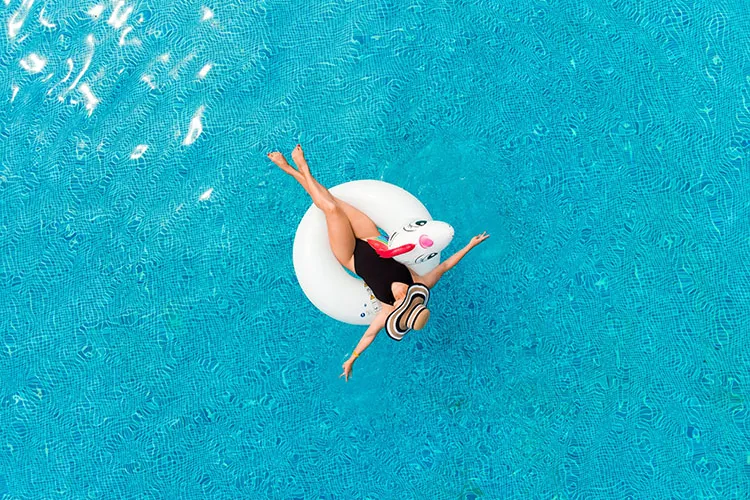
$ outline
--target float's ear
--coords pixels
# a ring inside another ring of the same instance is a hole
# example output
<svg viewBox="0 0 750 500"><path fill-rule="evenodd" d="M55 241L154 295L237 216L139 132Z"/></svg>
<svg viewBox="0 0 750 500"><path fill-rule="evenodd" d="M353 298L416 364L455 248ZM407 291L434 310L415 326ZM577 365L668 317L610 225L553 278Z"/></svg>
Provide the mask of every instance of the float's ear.
<svg viewBox="0 0 750 500"><path fill-rule="evenodd" d="M407 253L415 248L415 244L408 244L393 248L389 248L387 245L377 240L367 240L370 245L376 252L380 257L385 258L390 258Z"/></svg>

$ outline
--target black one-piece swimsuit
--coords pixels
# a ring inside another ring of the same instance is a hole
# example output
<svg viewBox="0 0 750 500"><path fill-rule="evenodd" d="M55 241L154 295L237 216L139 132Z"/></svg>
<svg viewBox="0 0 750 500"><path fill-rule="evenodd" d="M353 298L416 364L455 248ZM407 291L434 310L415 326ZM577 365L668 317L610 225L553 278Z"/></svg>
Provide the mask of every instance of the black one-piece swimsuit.
<svg viewBox="0 0 750 500"><path fill-rule="evenodd" d="M413 281L408 268L404 265L391 258L382 258L377 253L367 242L357 238L354 251L354 263L355 273L362 278L370 288L377 299L392 306L395 302L391 287L392 283L397 282L413 285Z"/></svg>

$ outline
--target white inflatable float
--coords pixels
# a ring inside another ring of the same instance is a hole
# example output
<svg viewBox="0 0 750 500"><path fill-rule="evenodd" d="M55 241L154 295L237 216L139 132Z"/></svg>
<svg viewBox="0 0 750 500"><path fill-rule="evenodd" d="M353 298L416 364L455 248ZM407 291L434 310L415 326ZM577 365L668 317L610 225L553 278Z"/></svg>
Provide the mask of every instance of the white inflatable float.
<svg viewBox="0 0 750 500"><path fill-rule="evenodd" d="M389 235L388 247L396 260L406 265L419 275L423 275L435 268L440 262L440 252L450 243L454 232L451 226L443 222L433 221L428 211L418 199L400 187L382 181L370 180L359 180L338 185L328 190L336 197L359 209L373 220L375 224ZM293 260L295 272L301 287L308 298L322 312L339 321L357 325L368 325L380 310L381 305L361 279L350 274L336 259L330 247L324 213L313 205L306 212L297 229L293 246Z"/></svg>

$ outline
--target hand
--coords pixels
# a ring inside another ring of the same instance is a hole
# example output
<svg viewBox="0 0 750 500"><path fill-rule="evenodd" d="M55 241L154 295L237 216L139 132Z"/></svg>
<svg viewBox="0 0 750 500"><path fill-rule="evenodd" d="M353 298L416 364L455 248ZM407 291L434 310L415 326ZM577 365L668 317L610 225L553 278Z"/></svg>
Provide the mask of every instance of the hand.
<svg viewBox="0 0 750 500"><path fill-rule="evenodd" d="M483 232L483 233L473 237L470 242L469 244L472 248L478 245L491 236L485 232L487 231Z"/></svg>
<svg viewBox="0 0 750 500"><path fill-rule="evenodd" d="M338 377L340 378L343 376L348 383L348 379L351 375L353 366L353 361L347 361L342 365L343 371L343 373Z"/></svg>

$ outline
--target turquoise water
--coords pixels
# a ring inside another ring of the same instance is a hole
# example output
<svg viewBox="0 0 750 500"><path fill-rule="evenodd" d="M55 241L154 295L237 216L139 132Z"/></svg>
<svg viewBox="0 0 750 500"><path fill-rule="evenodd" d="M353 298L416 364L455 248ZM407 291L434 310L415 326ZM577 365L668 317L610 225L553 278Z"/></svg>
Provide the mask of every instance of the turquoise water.
<svg viewBox="0 0 750 500"><path fill-rule="evenodd" d="M96 3L11 1L0 6L0 299L0 498L29 498L641 499L746 498L750 495L750 414L747 407L750 360L750 232L750 16L747 2L617 1L561 2L396 1L103 3L97 18ZM457 235L446 256L484 229L492 235L433 290L431 325L396 344L383 333L357 362L349 384L336 377L364 328L337 323L314 310L296 283L291 258L293 231L310 202L300 187L270 164L264 153L276 149L288 154L300 141L315 173L328 186L356 179L383 179L418 195L435 218L453 224Z"/></svg>

